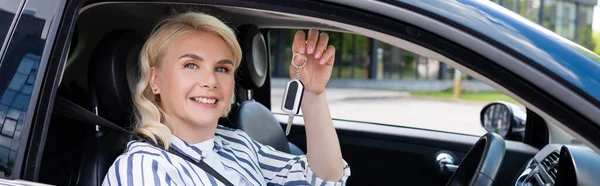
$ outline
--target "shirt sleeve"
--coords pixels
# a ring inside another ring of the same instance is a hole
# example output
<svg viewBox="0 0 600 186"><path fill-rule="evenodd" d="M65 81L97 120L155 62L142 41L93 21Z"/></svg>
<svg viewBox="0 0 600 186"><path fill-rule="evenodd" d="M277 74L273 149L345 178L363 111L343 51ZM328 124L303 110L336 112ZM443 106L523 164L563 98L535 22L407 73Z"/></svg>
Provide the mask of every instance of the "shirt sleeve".
<svg viewBox="0 0 600 186"><path fill-rule="evenodd" d="M161 158L157 158L158 156L139 153L134 153L130 154L124 154L118 157L109 169L102 183L103 186L118 186L122 185L133 186L148 186L171 185L182 185L183 183L180 177L177 176L175 167L167 163L163 162Z"/></svg>
<svg viewBox="0 0 600 186"><path fill-rule="evenodd" d="M308 165L307 156L303 155L298 156L278 151L270 146L261 144L253 140L258 149L258 157L259 165L266 181L269 184L282 185L345 185L347 180L350 175L350 170L349 166L345 160L343 160L343 175L341 179L337 181L327 181L323 180L313 173Z"/></svg>

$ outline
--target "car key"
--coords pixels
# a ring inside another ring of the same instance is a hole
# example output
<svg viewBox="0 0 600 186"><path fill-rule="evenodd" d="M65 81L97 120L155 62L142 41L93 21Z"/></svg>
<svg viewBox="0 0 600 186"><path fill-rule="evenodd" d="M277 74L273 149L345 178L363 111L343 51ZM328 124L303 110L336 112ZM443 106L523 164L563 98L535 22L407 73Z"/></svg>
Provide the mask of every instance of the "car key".
<svg viewBox="0 0 600 186"><path fill-rule="evenodd" d="M291 64L296 68L296 77L287 83L283 97L283 100L281 106L281 110L286 113L289 114L285 133L286 137L290 132L293 121L294 116L298 114L300 110L303 95L304 91L304 87L303 83L299 79L300 73L302 68L306 63L306 57L304 63L300 66L295 65L294 58L301 54L297 53L293 55Z"/></svg>

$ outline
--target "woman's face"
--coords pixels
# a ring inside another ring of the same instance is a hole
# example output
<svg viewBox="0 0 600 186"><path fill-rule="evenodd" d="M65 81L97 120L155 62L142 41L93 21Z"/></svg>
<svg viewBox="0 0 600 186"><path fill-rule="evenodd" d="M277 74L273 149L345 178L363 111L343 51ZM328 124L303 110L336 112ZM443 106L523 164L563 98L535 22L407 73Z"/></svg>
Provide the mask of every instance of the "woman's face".
<svg viewBox="0 0 600 186"><path fill-rule="evenodd" d="M183 124L188 126L183 128L192 127L207 127L216 125L218 120L226 111L231 103L232 92L234 87L234 69L232 52L222 38L218 35L206 32L193 32L184 35L173 42L170 46L166 55L162 60L159 68L152 67L151 74L150 85L154 93L160 95L160 103L163 110L172 120L177 127Z"/></svg>

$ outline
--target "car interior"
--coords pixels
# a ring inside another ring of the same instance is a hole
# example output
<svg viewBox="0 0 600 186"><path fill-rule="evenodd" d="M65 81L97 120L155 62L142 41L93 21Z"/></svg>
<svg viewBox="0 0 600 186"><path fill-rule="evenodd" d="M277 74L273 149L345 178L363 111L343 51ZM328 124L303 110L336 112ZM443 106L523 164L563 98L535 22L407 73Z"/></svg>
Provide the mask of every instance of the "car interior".
<svg viewBox="0 0 600 186"><path fill-rule="evenodd" d="M131 130L133 119L133 105L131 99L131 91L135 84L138 72L137 61L140 50L150 29L163 14L147 14L149 13L169 11L181 12L190 6L176 6L164 4L145 4L145 13L136 12L140 15L129 15L136 5L128 4L116 4L91 8L82 14L75 35L71 56L58 95L126 129ZM45 150L44 157L62 157L62 161L43 160L42 172L50 172L52 168L63 164L59 176L49 174L42 174L41 179L53 184L62 185L101 185L105 175L115 158L122 153L128 140L132 140L132 136L93 125L80 123L68 116L55 114L52 119ZM227 118L222 118L221 125L244 130L249 136L261 143L269 145L280 151L297 155L303 155L304 151L294 144L288 141L280 125L267 106L252 97L253 93L271 89L259 90L264 85L267 78L268 57L266 39L263 32L257 25L244 22L236 22L235 27L244 56L236 76L236 101L232 106L232 111ZM138 17L156 16L154 20L149 18L145 24L139 23ZM202 12L210 12L223 11L215 8L200 7ZM114 24L117 17L131 17L131 20L124 20L118 24ZM98 31L93 32L83 31L89 29L96 30L104 27L106 32ZM116 17L108 18L104 16L110 10ZM67 156L61 156L66 148L70 151ZM120 27L132 23L139 25ZM102 25L97 21L108 21ZM48 179L42 175L49 175Z"/></svg>
<svg viewBox="0 0 600 186"><path fill-rule="evenodd" d="M302 155L306 153L306 135L301 123L295 123L289 136L285 135L282 128L285 115L278 115L271 112L269 63L269 29L276 28L304 29L315 28L322 30L341 32L356 32L390 42L399 47L406 48L417 53L438 58L462 69L467 69L446 57L416 44L369 30L329 20L287 13L229 6L165 3L115 3L103 2L84 5L78 16L72 36L67 60L58 91L56 95L77 105L128 130L132 130L133 106L131 99L131 90L137 79L137 57L145 39L157 21L164 16L189 11L205 12L218 17L235 28L243 53L243 59L236 76L236 97L231 113L220 121L219 125L244 130L253 139L287 153ZM344 159L351 166L351 175L347 185L440 185L445 185L451 177L451 173L439 171L434 159L441 153L450 154L460 162L480 137L436 131L371 124L349 121L335 120ZM39 182L57 185L101 185L105 175L115 158L124 151L126 143L131 140L132 136L91 123L83 123L66 114L54 111L49 126L39 172ZM528 144L516 141L506 141L506 153L498 159L502 164L494 185L510 185L519 180L551 176L553 181L565 176L562 180L592 179L581 178L581 174L559 176L551 175L559 161L545 160L551 156L589 156L575 148L556 146L542 146L549 142L541 137ZM544 119L528 109L528 130L538 127L545 127ZM535 169L533 161L550 163L540 174L528 175ZM574 164L561 161L560 167L571 167L572 172L577 172ZM546 128L545 133L534 136L548 136ZM541 146L531 146L537 143Z"/></svg>

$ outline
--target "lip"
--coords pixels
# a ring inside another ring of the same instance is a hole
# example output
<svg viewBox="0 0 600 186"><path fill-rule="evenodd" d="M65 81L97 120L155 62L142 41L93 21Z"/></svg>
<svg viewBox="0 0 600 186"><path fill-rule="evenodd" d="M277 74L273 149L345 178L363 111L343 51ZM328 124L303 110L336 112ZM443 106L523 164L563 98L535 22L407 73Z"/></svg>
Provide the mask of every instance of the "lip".
<svg viewBox="0 0 600 186"><path fill-rule="evenodd" d="M213 96L193 96L188 98L188 100L192 102L195 105L204 108L215 108L220 100L217 97ZM192 100L192 99L196 97L200 97L209 99L213 99L217 100L217 102L213 104L211 104L203 103Z"/></svg>
<svg viewBox="0 0 600 186"><path fill-rule="evenodd" d="M192 99L190 98L200 97L210 99L215 99L220 100L215 96L192 96L188 98Z"/></svg>

